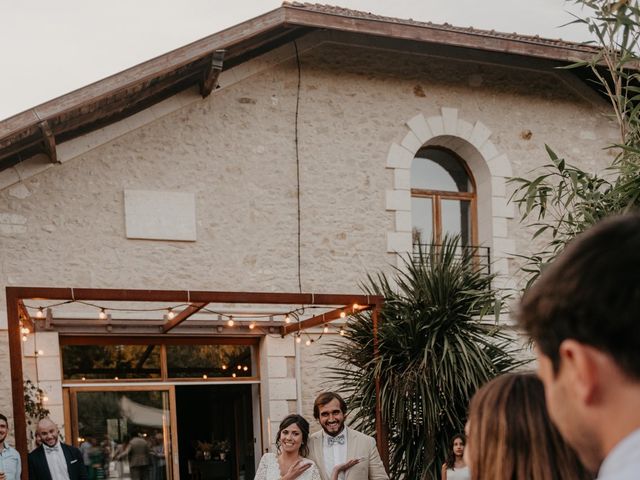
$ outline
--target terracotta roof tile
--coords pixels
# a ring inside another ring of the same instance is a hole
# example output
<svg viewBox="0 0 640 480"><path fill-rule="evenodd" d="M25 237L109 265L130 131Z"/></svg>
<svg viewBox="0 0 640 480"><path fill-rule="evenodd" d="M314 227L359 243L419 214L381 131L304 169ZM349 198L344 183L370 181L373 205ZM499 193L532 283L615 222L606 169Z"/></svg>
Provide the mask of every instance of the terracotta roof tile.
<svg viewBox="0 0 640 480"><path fill-rule="evenodd" d="M589 45L566 41L559 39L551 39L543 38L537 35L534 36L515 33L506 33L489 30L478 29L471 27L461 27L452 25L447 23L441 24L384 16L362 11L354 10L342 7L316 3L300 2L293 1L289 2L285 1L282 6L293 8L298 8L321 13L353 18L424 27L440 30L463 33L485 37L491 37L559 47L589 52L594 52L598 50L594 47Z"/></svg>

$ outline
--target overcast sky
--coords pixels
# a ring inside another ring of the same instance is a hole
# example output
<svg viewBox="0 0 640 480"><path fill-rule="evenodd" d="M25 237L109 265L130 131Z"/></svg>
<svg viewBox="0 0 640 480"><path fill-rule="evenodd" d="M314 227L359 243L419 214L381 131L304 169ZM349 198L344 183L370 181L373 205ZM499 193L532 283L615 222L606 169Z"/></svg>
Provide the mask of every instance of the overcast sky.
<svg viewBox="0 0 640 480"><path fill-rule="evenodd" d="M283 2L270 0L0 0L0 120L154 57L278 7ZM577 12L573 1L555 0L327 0L320 2L390 16L479 28L579 41L589 38L584 30L574 27L559 27L573 19L569 11Z"/></svg>

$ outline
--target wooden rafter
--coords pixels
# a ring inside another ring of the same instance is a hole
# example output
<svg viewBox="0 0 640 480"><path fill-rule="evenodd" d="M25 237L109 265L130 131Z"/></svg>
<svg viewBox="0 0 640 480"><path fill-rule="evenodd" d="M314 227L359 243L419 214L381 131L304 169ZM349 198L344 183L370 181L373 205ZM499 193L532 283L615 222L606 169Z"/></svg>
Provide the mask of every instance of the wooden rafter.
<svg viewBox="0 0 640 480"><path fill-rule="evenodd" d="M165 333L176 327L186 320L192 315L199 311L207 305L204 301L199 303L192 303L179 313L173 318L167 321L162 328L162 332Z"/></svg>
<svg viewBox="0 0 640 480"><path fill-rule="evenodd" d="M22 321L23 326L30 329L30 333L35 331L34 323L28 311L27 310L23 300L18 300L17 304L20 317Z"/></svg>
<svg viewBox="0 0 640 480"><path fill-rule="evenodd" d="M200 86L200 92L203 98L207 98L210 94L217 85L219 76L222 70L225 51L224 49L218 49L211 53L208 59Z"/></svg>
<svg viewBox="0 0 640 480"><path fill-rule="evenodd" d="M375 305L358 305L357 307L352 304L339 308L335 309L325 313L309 318L298 323L294 323L283 326L281 326L281 334L283 337L290 333L324 324L345 316L347 316L357 312L371 309Z"/></svg>
<svg viewBox="0 0 640 480"><path fill-rule="evenodd" d="M57 155L55 137L47 120L40 122L39 126L41 131L44 145L45 151L49 158L51 163L60 163L57 158Z"/></svg>

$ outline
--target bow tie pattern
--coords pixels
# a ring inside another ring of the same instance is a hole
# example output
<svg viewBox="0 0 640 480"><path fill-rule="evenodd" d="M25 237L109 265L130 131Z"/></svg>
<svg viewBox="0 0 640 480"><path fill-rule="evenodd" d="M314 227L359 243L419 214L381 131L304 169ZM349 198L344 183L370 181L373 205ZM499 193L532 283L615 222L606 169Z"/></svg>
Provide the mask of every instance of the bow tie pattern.
<svg viewBox="0 0 640 480"><path fill-rule="evenodd" d="M333 446L335 444L344 445L345 443L345 434L341 434L334 437L328 437L328 444L329 446Z"/></svg>
<svg viewBox="0 0 640 480"><path fill-rule="evenodd" d="M59 445L59 444L54 445L56 446L50 447L46 445L43 445L45 450L45 452L50 453L54 452L58 452L60 448Z"/></svg>

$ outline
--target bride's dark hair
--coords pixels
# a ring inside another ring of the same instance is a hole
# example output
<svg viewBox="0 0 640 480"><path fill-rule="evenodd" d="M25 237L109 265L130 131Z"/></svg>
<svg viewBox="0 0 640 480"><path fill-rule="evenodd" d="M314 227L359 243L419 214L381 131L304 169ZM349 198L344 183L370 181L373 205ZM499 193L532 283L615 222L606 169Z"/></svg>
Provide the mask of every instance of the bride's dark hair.
<svg viewBox="0 0 640 480"><path fill-rule="evenodd" d="M280 440L281 432L286 428L293 424L296 424L302 433L302 441L299 452L302 457L307 457L309 453L308 445L309 429L309 423L305 418L297 414L290 414L281 421L276 438L275 443L278 453L280 453L280 446L281 444Z"/></svg>

